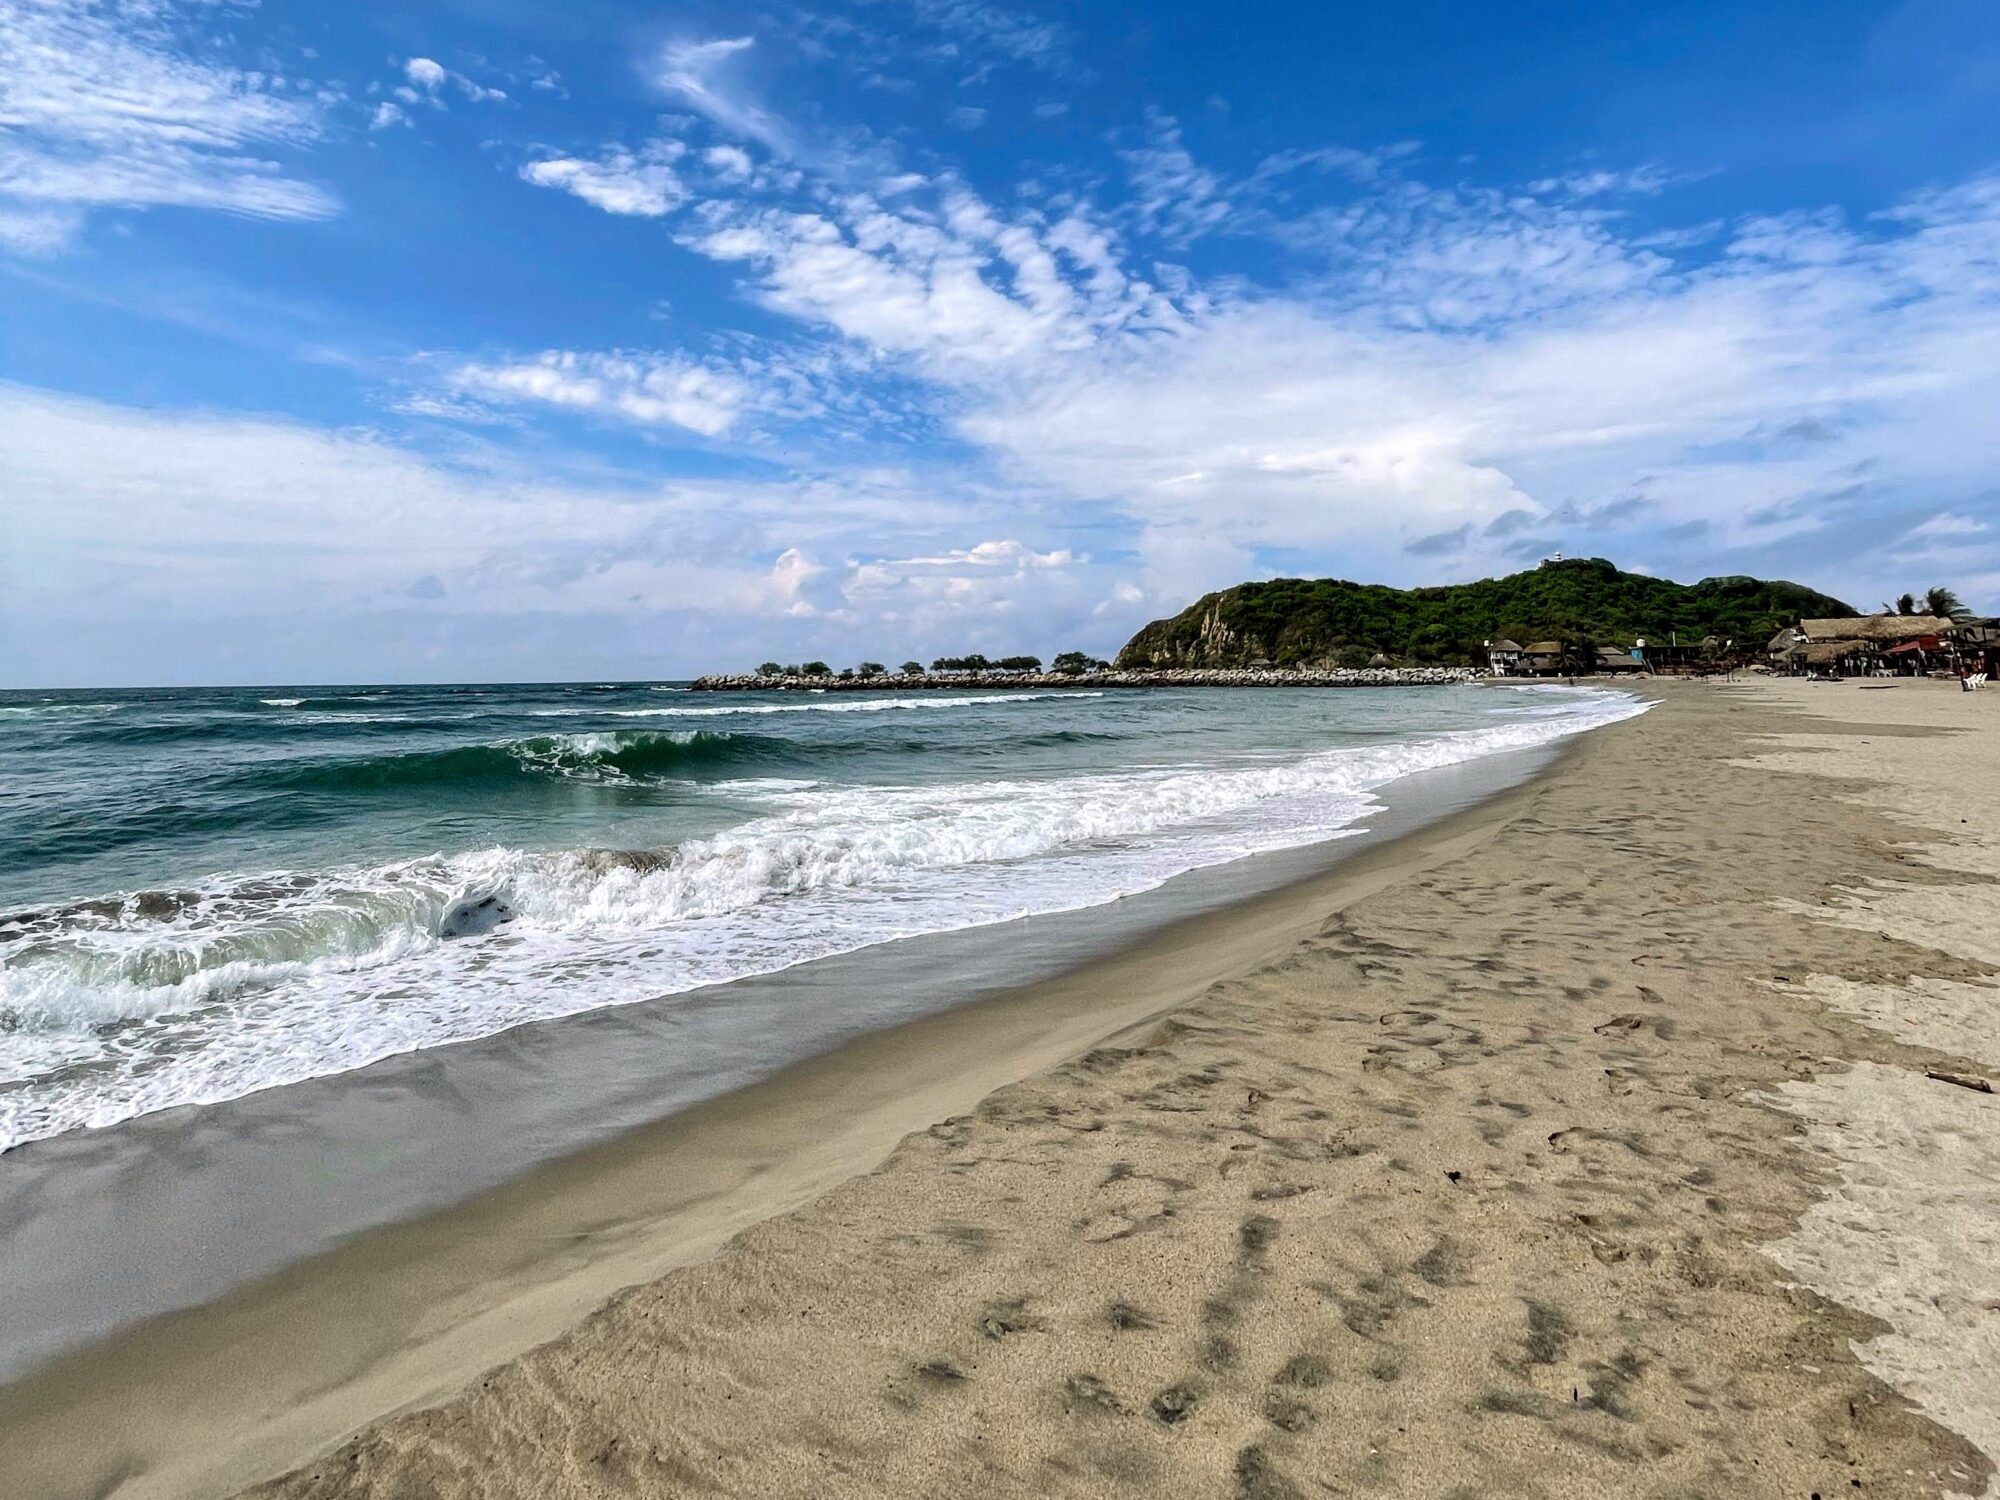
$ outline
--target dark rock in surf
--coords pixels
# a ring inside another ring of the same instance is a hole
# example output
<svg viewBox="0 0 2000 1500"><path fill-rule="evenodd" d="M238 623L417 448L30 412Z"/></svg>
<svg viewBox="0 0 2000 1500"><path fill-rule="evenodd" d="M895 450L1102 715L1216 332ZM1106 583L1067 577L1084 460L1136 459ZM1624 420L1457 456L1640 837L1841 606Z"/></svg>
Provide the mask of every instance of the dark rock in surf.
<svg viewBox="0 0 2000 1500"><path fill-rule="evenodd" d="M440 925L440 936L447 939L483 934L515 919L516 913L503 897L495 892L480 896L462 898L447 911Z"/></svg>

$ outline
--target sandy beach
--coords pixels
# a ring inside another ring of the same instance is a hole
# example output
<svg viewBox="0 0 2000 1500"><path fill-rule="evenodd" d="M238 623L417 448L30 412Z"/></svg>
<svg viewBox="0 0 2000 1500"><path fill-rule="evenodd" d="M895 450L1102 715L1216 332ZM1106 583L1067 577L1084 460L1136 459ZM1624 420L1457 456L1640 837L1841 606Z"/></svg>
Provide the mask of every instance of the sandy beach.
<svg viewBox="0 0 2000 1500"><path fill-rule="evenodd" d="M1820 684L1654 684L1652 713L1586 736L1547 774L1310 881L1200 919L1066 978L887 1032L427 1219L370 1236L212 1306L174 1315L0 1390L0 1492L40 1496L222 1495L291 1469L260 1497L747 1495L1927 1495L1988 1493L2000 1435L2000 1097L1969 1086L2000 1075L2000 785L2000 698L1935 683Z"/></svg>

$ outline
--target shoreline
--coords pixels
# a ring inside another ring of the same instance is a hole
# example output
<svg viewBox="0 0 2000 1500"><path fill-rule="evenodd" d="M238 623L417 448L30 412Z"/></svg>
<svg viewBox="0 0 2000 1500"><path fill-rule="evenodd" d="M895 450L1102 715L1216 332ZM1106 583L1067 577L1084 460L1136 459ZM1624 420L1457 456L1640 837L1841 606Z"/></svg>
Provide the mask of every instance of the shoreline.
<svg viewBox="0 0 2000 1500"><path fill-rule="evenodd" d="M1583 740L1562 770L1523 789L1467 849L1345 900L1283 958L906 1138L881 1167L739 1235L711 1258L633 1290L441 1406L384 1423L256 1495L266 1500L509 1493L842 1495L937 1494L1291 1497L1311 1493L1933 1497L1987 1492L2000 1442L2000 1263L1987 1251L2000 1202L1999 1101L1933 1075L1990 1071L2000 1048L1989 1006L2000 958L1985 942L2000 862L2000 790L1977 776L2000 728L1976 694L1693 685L1660 691L1661 708ZM1941 902L1973 920L1971 946L1936 911ZM1893 1004L1894 1030L1863 1023Z"/></svg>
<svg viewBox="0 0 2000 1500"><path fill-rule="evenodd" d="M2000 729L1982 701L1923 684L1892 693L1763 684L1655 686L1653 712L1566 743L1556 769L1282 891L1178 923L1102 966L884 1032L403 1230L370 1236L242 1297L167 1319L0 1391L0 1478L38 1496L222 1494L380 1407L394 1381L286 1389L341 1344L380 1337L412 1406L255 1493L264 1500L495 1494L1234 1494L1280 1500L1310 1492L1937 1496L1988 1493L2000 1444L1999 1101L1936 1078L1998 1074L2000 791L1975 778ZM606 1301L576 1276L498 1306L510 1253L550 1264L542 1235L566 1245L554 1258L625 1255L631 1286ZM489 1318L425 1281L424 1265L460 1267ZM662 1210L622 1241L635 1192ZM494 1365L509 1334L535 1348Z"/></svg>
<svg viewBox="0 0 2000 1500"><path fill-rule="evenodd" d="M1525 752L1536 763L1523 780L1456 793L1465 804L1436 818L1396 801L1358 827L1368 843L1343 839L1239 863L1325 867L1217 906L1168 916L1116 947L1046 976L852 1038L767 1077L532 1166L521 1176L403 1222L367 1228L347 1242L213 1297L36 1363L0 1387L0 1489L44 1496L214 1496L283 1471L369 1422L446 1398L481 1370L570 1329L611 1295L702 1259L731 1236L873 1168L908 1134L1195 998L1205 987L1280 957L1335 907L1491 833L1515 800L1576 752L1576 739L1471 765L1493 771ZM393 1065L436 1066L419 1054Z"/></svg>

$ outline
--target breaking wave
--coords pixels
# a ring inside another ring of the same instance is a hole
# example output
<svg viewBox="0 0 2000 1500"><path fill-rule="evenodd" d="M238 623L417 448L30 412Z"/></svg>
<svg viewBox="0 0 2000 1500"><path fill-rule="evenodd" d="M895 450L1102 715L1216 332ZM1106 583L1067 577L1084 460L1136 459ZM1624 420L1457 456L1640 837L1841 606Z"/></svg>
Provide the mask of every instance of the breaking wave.
<svg viewBox="0 0 2000 1500"><path fill-rule="evenodd" d="M835 785L761 771L753 763L797 756L796 743L740 733L635 731L538 737L487 746L285 765L262 773L323 788L438 785L468 778L579 777L606 780L685 775L691 766L749 770L726 783L769 799L748 822L665 848L540 851L505 847L340 869L227 876L197 885L0 916L0 1146L178 1105L208 1103L555 1016L680 992L898 938L1101 904L1208 865L1341 836L1378 805L1375 792L1412 773L1540 744L1644 711L1627 695L1586 692L1563 714L1283 756L903 785ZM479 936L445 937L455 907L491 896L503 902L511 921ZM1050 728L1040 736L1072 743L1100 732Z"/></svg>

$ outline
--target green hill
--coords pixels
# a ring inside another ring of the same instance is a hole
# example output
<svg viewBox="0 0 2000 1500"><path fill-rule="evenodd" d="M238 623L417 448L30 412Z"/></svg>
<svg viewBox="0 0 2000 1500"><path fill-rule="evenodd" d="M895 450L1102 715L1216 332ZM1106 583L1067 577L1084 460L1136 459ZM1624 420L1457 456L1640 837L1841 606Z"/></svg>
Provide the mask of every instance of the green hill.
<svg viewBox="0 0 2000 1500"><path fill-rule="evenodd" d="M1415 663L1485 663L1483 641L1505 637L1526 644L1562 635L1584 635L1601 644L1629 645L1634 639L1696 641L1710 635L1758 648L1781 626L1805 617L1846 617L1858 613L1845 603L1797 584L1738 576L1710 578L1692 585L1621 571L1603 558L1544 563L1531 571L1466 584L1404 589L1334 580L1285 579L1247 583L1206 596L1176 616L1148 624L1119 652L1119 667L1239 667L1263 659L1280 666L1361 665L1377 653Z"/></svg>

